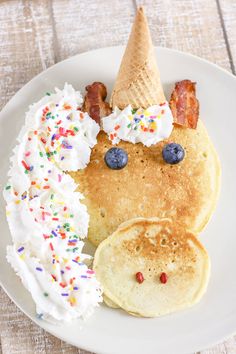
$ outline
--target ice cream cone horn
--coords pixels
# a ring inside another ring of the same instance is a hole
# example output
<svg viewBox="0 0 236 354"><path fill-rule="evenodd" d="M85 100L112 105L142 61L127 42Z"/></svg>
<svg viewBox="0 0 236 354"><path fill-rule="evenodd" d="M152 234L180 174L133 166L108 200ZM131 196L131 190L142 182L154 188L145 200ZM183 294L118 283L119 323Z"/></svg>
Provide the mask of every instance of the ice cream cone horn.
<svg viewBox="0 0 236 354"><path fill-rule="evenodd" d="M141 6L137 12L136 16L129 39L121 64L115 84L111 97L111 105L113 108L116 106L122 109L131 104L133 108L146 108L152 105L161 103L166 100L163 90L157 65L150 33L146 17L143 9Z"/></svg>

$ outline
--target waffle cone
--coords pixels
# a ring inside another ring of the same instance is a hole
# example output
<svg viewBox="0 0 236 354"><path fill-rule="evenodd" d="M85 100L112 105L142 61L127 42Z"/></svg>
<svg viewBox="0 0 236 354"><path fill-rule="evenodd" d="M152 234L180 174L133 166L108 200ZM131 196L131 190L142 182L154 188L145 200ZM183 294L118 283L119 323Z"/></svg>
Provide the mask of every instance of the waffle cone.
<svg viewBox="0 0 236 354"><path fill-rule="evenodd" d="M166 100L163 90L157 65L150 33L146 17L142 7L138 10L129 39L121 64L115 84L111 97L111 105L113 108L116 106L122 109L131 104L133 108L146 108L152 105L161 103Z"/></svg>

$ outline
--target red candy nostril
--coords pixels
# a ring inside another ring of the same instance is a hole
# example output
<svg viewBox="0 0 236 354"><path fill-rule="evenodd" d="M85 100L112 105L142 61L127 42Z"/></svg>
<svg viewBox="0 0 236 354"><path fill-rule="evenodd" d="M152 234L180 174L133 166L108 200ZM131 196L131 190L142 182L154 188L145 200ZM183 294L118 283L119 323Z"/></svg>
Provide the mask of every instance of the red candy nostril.
<svg viewBox="0 0 236 354"><path fill-rule="evenodd" d="M136 278L137 282L141 284L144 280L143 274L141 272L137 272L135 276L136 276Z"/></svg>
<svg viewBox="0 0 236 354"><path fill-rule="evenodd" d="M166 273L162 272L160 276L160 279L161 283L165 284L167 282L168 278Z"/></svg>

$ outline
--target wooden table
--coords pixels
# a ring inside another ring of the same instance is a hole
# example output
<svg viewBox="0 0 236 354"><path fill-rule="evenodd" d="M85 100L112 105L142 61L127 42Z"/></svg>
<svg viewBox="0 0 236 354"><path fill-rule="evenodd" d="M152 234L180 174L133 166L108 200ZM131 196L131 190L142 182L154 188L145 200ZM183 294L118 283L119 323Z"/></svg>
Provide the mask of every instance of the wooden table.
<svg viewBox="0 0 236 354"><path fill-rule="evenodd" d="M21 87L37 74L59 61L78 53L101 47L126 44L129 32L134 18L136 7L141 4L145 5L154 44L186 51L207 59L235 74L236 58L236 0L120 0L12 0L0 1L0 108L4 105ZM84 351L71 346L48 334L29 320L11 301L4 292L0 289L0 353L48 353L53 354L88 353ZM236 336L220 344L200 353L222 353L227 354L236 353Z"/></svg>

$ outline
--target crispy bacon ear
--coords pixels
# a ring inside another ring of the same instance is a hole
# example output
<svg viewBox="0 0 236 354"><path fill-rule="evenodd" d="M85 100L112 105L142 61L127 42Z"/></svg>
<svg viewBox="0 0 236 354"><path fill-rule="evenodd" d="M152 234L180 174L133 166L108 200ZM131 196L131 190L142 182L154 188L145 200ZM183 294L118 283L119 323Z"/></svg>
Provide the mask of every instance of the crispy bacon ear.
<svg viewBox="0 0 236 354"><path fill-rule="evenodd" d="M100 123L100 119L105 116L109 115L112 111L109 105L105 100L107 96L107 92L106 87L103 83L99 82L95 82L90 85L86 86L86 90L87 92L85 96L83 105L82 109L83 111L88 113L99 125Z"/></svg>
<svg viewBox="0 0 236 354"><path fill-rule="evenodd" d="M199 116L199 103L196 97L196 83L192 82L189 80L182 80L184 81L177 82L173 91L171 97L169 104L173 115L174 120L174 124L181 125L189 128L196 129Z"/></svg>

